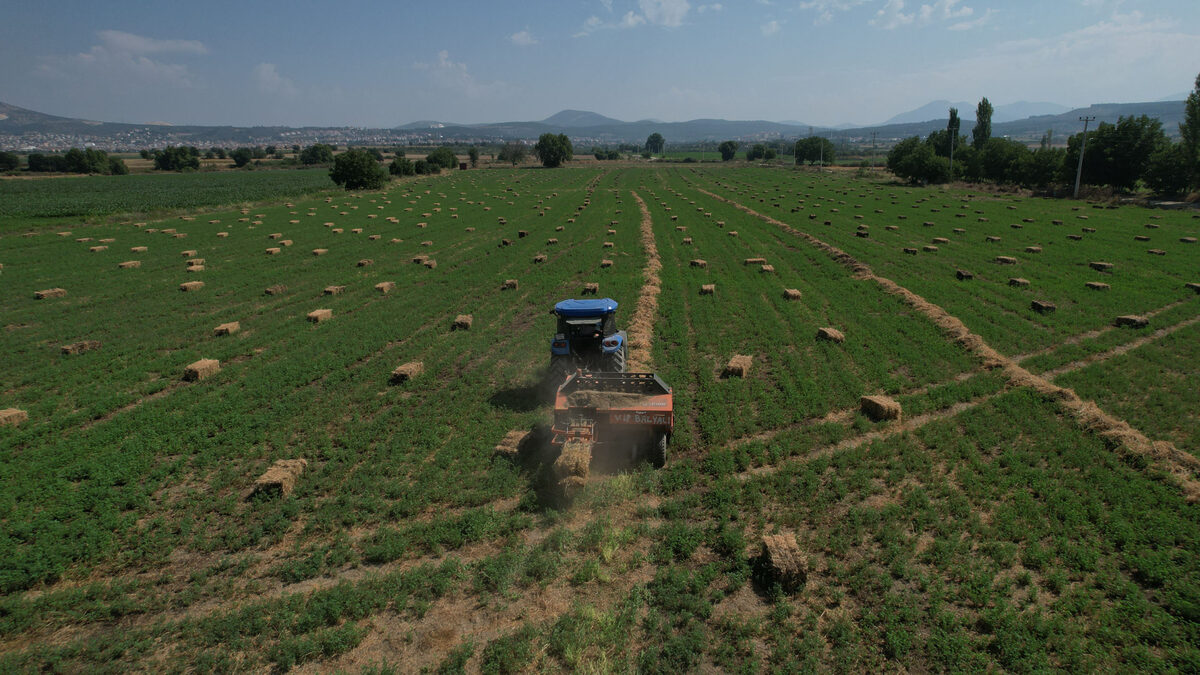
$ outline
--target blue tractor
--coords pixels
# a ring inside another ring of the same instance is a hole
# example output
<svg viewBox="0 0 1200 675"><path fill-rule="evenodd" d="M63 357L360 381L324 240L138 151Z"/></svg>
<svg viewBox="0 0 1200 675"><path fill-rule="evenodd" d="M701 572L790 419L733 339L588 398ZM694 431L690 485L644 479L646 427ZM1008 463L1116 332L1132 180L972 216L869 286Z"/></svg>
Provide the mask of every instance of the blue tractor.
<svg viewBox="0 0 1200 675"><path fill-rule="evenodd" d="M557 329L551 347L550 374L555 381L561 382L580 369L592 372L625 372L628 353L628 341L626 331L617 329L615 315L619 303L610 298L596 299L569 299L556 303L553 313L557 316Z"/></svg>

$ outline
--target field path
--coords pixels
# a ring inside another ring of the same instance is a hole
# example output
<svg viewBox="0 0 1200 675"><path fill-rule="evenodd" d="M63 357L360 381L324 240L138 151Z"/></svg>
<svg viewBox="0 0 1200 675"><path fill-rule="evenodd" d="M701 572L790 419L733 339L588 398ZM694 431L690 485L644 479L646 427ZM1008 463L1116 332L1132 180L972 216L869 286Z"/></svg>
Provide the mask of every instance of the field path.
<svg viewBox="0 0 1200 675"><path fill-rule="evenodd" d="M856 279L872 281L933 321L952 339L982 360L986 369L1001 369L1013 387L1027 386L1057 402L1061 412L1072 418L1085 429L1098 434L1110 443L1126 452L1144 456L1149 465L1174 477L1187 500L1192 503L1200 501L1200 459L1180 450L1168 441L1153 441L1124 421L1108 415L1093 402L1081 399L1073 390L1055 385L1046 378L1033 374L988 345L980 335L971 332L963 322L936 305L889 279L875 275L870 267L841 250L783 222L758 212L738 202L697 187L698 191L716 200L726 203L806 241L852 271Z"/></svg>
<svg viewBox="0 0 1200 675"><path fill-rule="evenodd" d="M1167 336L1177 331L1200 322L1200 316L1196 316L1173 325L1158 329L1149 334L1099 353L1090 355L1084 358L1042 373L1043 377L1053 379L1060 375L1078 370L1098 362L1105 361Z"/></svg>

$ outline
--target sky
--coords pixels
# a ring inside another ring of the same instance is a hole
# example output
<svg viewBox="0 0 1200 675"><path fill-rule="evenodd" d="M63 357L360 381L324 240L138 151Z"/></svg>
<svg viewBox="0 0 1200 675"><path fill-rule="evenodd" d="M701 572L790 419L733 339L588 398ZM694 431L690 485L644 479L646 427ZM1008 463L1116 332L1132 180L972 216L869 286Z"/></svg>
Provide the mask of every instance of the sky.
<svg viewBox="0 0 1200 675"><path fill-rule="evenodd" d="M875 124L935 100L976 101L985 95L995 106L1027 100L1079 107L1102 102L1140 102L1183 97L1200 74L1200 0L381 0L310 1L0 0L0 101L54 115L133 123L391 127L419 120L465 123L541 120L563 109L588 110L619 119L679 121L701 118L789 121L818 125Z"/></svg>

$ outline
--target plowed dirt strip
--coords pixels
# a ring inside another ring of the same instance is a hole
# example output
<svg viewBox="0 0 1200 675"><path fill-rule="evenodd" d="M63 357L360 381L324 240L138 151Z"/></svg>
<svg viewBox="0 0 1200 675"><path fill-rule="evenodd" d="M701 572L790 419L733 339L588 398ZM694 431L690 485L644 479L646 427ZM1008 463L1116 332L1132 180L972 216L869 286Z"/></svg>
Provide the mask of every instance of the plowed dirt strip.
<svg viewBox="0 0 1200 675"><path fill-rule="evenodd" d="M628 329L630 336L630 356L626 370L633 372L647 372L652 370L652 360L651 351L654 322L657 315L658 297L661 290L660 272L662 267L655 242L652 217L645 203L636 191L630 191L641 211L641 234L646 256L646 264L644 270L644 284Z"/></svg>
<svg viewBox="0 0 1200 675"><path fill-rule="evenodd" d="M973 333L958 319L941 308L889 279L875 275L869 266L857 260L845 252L783 222L757 212L737 202L697 187L697 191L778 227L806 241L852 271L855 278L874 282L932 320L957 343L980 358L987 369L1000 368L1013 387L1027 386L1057 402L1061 412L1072 418L1086 430L1096 433L1120 450L1147 457L1152 467L1174 477L1188 502L1200 502L1200 459L1177 448L1168 441L1153 441L1124 421L1108 415L1093 402L1083 400L1071 389L1057 386L1043 377L1035 375L990 347L981 336Z"/></svg>
<svg viewBox="0 0 1200 675"><path fill-rule="evenodd" d="M1156 340L1160 339L1177 331L1200 322L1200 315L1173 325L1159 329L1147 335L1113 348L1064 365L1060 367L1042 373L1043 377L1052 379L1060 375L1086 367L1095 363L1105 361L1128 352Z"/></svg>

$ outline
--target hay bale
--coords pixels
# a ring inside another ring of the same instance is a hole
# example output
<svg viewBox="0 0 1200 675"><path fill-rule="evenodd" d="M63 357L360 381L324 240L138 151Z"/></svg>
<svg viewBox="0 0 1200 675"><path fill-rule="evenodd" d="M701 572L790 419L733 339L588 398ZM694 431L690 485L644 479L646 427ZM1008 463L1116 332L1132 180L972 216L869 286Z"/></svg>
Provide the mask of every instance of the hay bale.
<svg viewBox="0 0 1200 675"><path fill-rule="evenodd" d="M393 370L390 377L391 384L400 384L420 376L424 370L424 365L422 361L413 361L402 364Z"/></svg>
<svg viewBox="0 0 1200 675"><path fill-rule="evenodd" d="M1077 235L1071 234L1073 235L1067 235L1067 239L1074 241L1081 241L1083 237L1081 236L1083 235Z"/></svg>
<svg viewBox="0 0 1200 675"><path fill-rule="evenodd" d="M1022 278L1010 278L1008 281L1008 285L1015 287L1028 287L1030 284L1029 280Z"/></svg>
<svg viewBox="0 0 1200 675"><path fill-rule="evenodd" d="M1097 229L1089 227L1085 227L1080 230L1085 233L1096 233Z"/></svg>
<svg viewBox="0 0 1200 675"><path fill-rule="evenodd" d="M903 253L911 255L917 255L919 251L915 248L911 248L907 247L902 249Z"/></svg>
<svg viewBox="0 0 1200 675"><path fill-rule="evenodd" d="M730 236L736 237L738 236L738 232L736 231L729 231L728 234Z"/></svg>
<svg viewBox="0 0 1200 675"><path fill-rule="evenodd" d="M396 285L395 282L389 281L386 281L378 283L373 287L377 290L382 294L387 294L394 290Z"/></svg>
<svg viewBox="0 0 1200 675"><path fill-rule="evenodd" d="M900 404L892 398L880 395L874 396L861 396L860 401L860 410L874 421L893 420L901 420L902 412Z"/></svg>
<svg viewBox="0 0 1200 675"><path fill-rule="evenodd" d="M280 284L276 284L265 289L263 294L270 295L282 295L286 293L287 289L286 285Z"/></svg>
<svg viewBox="0 0 1200 675"><path fill-rule="evenodd" d="M1001 241L1001 238L997 236L987 236L986 241L990 243L995 243Z"/></svg>
<svg viewBox="0 0 1200 675"><path fill-rule="evenodd" d="M599 283L593 282L589 283L585 283L582 290L582 294L585 295L591 294L592 295L598 295L599 289Z"/></svg>
<svg viewBox="0 0 1200 675"><path fill-rule="evenodd" d="M760 272L765 273L774 273L776 268L769 264L765 264L760 267Z"/></svg>
<svg viewBox="0 0 1200 675"><path fill-rule="evenodd" d="M328 253L328 249L322 248L312 249L312 254L315 256L319 256L324 255Z"/></svg>
<svg viewBox="0 0 1200 675"><path fill-rule="evenodd" d="M1104 291L1110 289L1110 285L1106 283L1101 282L1089 281L1084 285L1088 288L1092 290Z"/></svg>
<svg viewBox="0 0 1200 675"><path fill-rule="evenodd" d="M600 268L609 268L613 266L614 262L609 259L602 259L600 263Z"/></svg>
<svg viewBox="0 0 1200 675"><path fill-rule="evenodd" d="M1151 240L1149 236L1141 235L1137 235L1134 237L1135 241L1143 242L1147 242Z"/></svg>
<svg viewBox="0 0 1200 675"><path fill-rule="evenodd" d="M187 267L187 272L201 272L205 270L205 265L194 265Z"/></svg>
<svg viewBox="0 0 1200 675"><path fill-rule="evenodd" d="M1200 294L1200 283L1189 282L1185 284L1185 288L1189 289L1198 294Z"/></svg>
<svg viewBox="0 0 1200 675"><path fill-rule="evenodd" d="M1062 225L1065 223L1061 220L1059 219L1055 219L1051 221L1053 225Z"/></svg>
<svg viewBox="0 0 1200 675"><path fill-rule="evenodd" d="M288 247L294 244L292 240L283 240L279 242L283 247Z"/></svg>
<svg viewBox="0 0 1200 675"><path fill-rule="evenodd" d="M614 247L614 243L609 241L604 241L602 247L605 248L612 248Z"/></svg>
<svg viewBox="0 0 1200 675"><path fill-rule="evenodd" d="M229 322L218 325L214 330L214 336L220 336L230 335L240 331L240 322Z"/></svg>
<svg viewBox="0 0 1200 675"><path fill-rule="evenodd" d="M1033 300L1030 306L1032 310L1041 314L1047 314L1055 312L1057 308L1056 305L1047 301L1037 300Z"/></svg>
<svg viewBox="0 0 1200 675"><path fill-rule="evenodd" d="M797 545L794 534L788 534L766 535L762 538L762 549L754 561L755 574L761 585L766 586L777 584L786 593L795 593L806 585L808 562L807 558Z"/></svg>
<svg viewBox="0 0 1200 675"><path fill-rule="evenodd" d="M700 259L694 259L690 261L690 266L700 268L706 268L707 264L706 260Z"/></svg>
<svg viewBox="0 0 1200 675"><path fill-rule="evenodd" d="M502 291L507 290L517 290L519 287L519 283L517 279L506 279L502 284L501 289Z"/></svg>
<svg viewBox="0 0 1200 675"><path fill-rule="evenodd" d="M1009 226L1013 229L1023 229L1023 225L1017 223L1013 223Z"/></svg>
<svg viewBox="0 0 1200 675"><path fill-rule="evenodd" d="M1041 246L1029 246L1024 249L1026 253L1035 254L1043 252Z"/></svg>
<svg viewBox="0 0 1200 675"><path fill-rule="evenodd" d="M219 232L215 235L219 238L226 238L230 235L229 234L228 232Z"/></svg>
<svg viewBox="0 0 1200 675"><path fill-rule="evenodd" d="M130 250L135 253L144 253L148 251L148 246L133 246Z"/></svg>
<svg viewBox="0 0 1200 675"><path fill-rule="evenodd" d="M783 292L783 297L787 300L800 300L802 296L801 292L797 289L793 289L785 288Z"/></svg>
<svg viewBox="0 0 1200 675"><path fill-rule="evenodd" d="M936 237L932 239L932 244L949 244L949 240L946 238L940 237Z"/></svg>
<svg viewBox="0 0 1200 675"><path fill-rule="evenodd" d="M993 259L997 264L1006 265L1014 265L1018 262L1016 258L1009 256L997 256Z"/></svg>
<svg viewBox="0 0 1200 675"><path fill-rule="evenodd" d="M179 290L183 292L191 292L199 290L203 288L205 284L201 281L192 281L183 283L180 285Z"/></svg>
<svg viewBox="0 0 1200 675"><path fill-rule="evenodd" d="M869 231L860 230L855 232L855 236L861 238L869 238Z"/></svg>
<svg viewBox="0 0 1200 675"><path fill-rule="evenodd" d="M343 293L346 289L346 285L331 285L324 288L323 293L325 295L338 295Z"/></svg>
<svg viewBox="0 0 1200 675"><path fill-rule="evenodd" d="M823 327L818 329L816 337L820 340L824 340L842 344L845 340L844 333L837 329L830 327Z"/></svg>
<svg viewBox="0 0 1200 675"><path fill-rule="evenodd" d="M937 246L931 245L926 245L922 247L922 251L929 252L936 252L939 250Z"/></svg>
<svg viewBox="0 0 1200 675"><path fill-rule="evenodd" d="M1158 229L1160 225L1148 223L1143 226L1147 229Z"/></svg>
<svg viewBox="0 0 1200 675"><path fill-rule="evenodd" d="M318 323L332 319L332 310L328 309L318 309L310 312L306 315L307 321L314 323Z"/></svg>
<svg viewBox="0 0 1200 675"><path fill-rule="evenodd" d="M1103 272L1107 272L1111 271L1114 266L1114 264L1108 262L1094 261L1089 263L1089 267L1094 270Z"/></svg>
<svg viewBox="0 0 1200 675"><path fill-rule="evenodd" d="M932 221L925 221L924 223L923 221L923 226L928 227L932 227L936 225L936 223Z"/></svg>
<svg viewBox="0 0 1200 675"><path fill-rule="evenodd" d="M411 258L411 263L415 264L419 264L423 265L429 258L428 256L424 255L418 255Z"/></svg>
<svg viewBox="0 0 1200 675"><path fill-rule="evenodd" d="M1152 255L1157 255L1162 256L1166 255L1166 251L1159 249L1148 249L1148 253Z"/></svg>
<svg viewBox="0 0 1200 675"><path fill-rule="evenodd" d="M281 248L275 247L267 248L265 251L267 255L276 255L281 252Z"/></svg>
<svg viewBox="0 0 1200 675"><path fill-rule="evenodd" d="M192 258L186 261L186 265L189 267L198 266L203 266L206 262L204 258Z"/></svg>
<svg viewBox="0 0 1200 675"><path fill-rule="evenodd" d="M969 271L961 269L957 269L955 275L958 280L972 280L975 276Z"/></svg>
<svg viewBox="0 0 1200 675"><path fill-rule="evenodd" d="M0 426L16 426L28 420L28 413L24 410L13 408L0 410Z"/></svg>
<svg viewBox="0 0 1200 675"><path fill-rule="evenodd" d="M569 498L580 488L585 485L589 473L593 447L591 442L578 439L572 439L564 443L558 457L555 461L552 468L554 476Z"/></svg>
<svg viewBox="0 0 1200 675"><path fill-rule="evenodd" d="M533 263L544 263L549 258L544 254L537 254L533 259Z"/></svg>
<svg viewBox="0 0 1200 675"><path fill-rule="evenodd" d="M746 265L759 265L766 264L766 259L760 257L758 258L745 258L743 264Z"/></svg>
<svg viewBox="0 0 1200 675"><path fill-rule="evenodd" d="M353 228L352 230L351 228L351 233L356 234L360 234L363 232L363 228Z"/></svg>
<svg viewBox="0 0 1200 675"><path fill-rule="evenodd" d="M725 366L722 372L722 378L739 377L746 377L750 371L753 361L752 357L748 355L741 355L735 354Z"/></svg>
<svg viewBox="0 0 1200 675"><path fill-rule="evenodd" d="M133 260L135 261L125 261L118 264L118 268L123 269L139 268L141 264L141 261Z"/></svg>
<svg viewBox="0 0 1200 675"><path fill-rule="evenodd" d="M510 430L505 435L501 441L496 445L494 449L496 453L508 456L515 456L518 454L520 447L531 434L531 432L526 430Z"/></svg>
<svg viewBox="0 0 1200 675"><path fill-rule="evenodd" d="M77 354L97 350L101 348L101 342L94 340L85 340L61 346L61 353L65 355Z"/></svg>
<svg viewBox="0 0 1200 675"><path fill-rule="evenodd" d="M370 266L374 264L374 259L362 259L357 262L357 267L363 267Z"/></svg>
<svg viewBox="0 0 1200 675"><path fill-rule="evenodd" d="M886 227L885 225L885 230L892 231L898 231L899 227L895 225L887 225Z"/></svg>
<svg viewBox="0 0 1200 675"><path fill-rule="evenodd" d="M278 460L259 477L255 481L251 495L264 495L274 498L287 496L293 491L298 480L307 465L307 461L303 459L292 459L290 460Z"/></svg>
<svg viewBox="0 0 1200 675"><path fill-rule="evenodd" d="M704 284L700 286L699 295L715 295L715 284Z"/></svg>
<svg viewBox="0 0 1200 675"><path fill-rule="evenodd" d="M268 235L267 234L267 238L271 240L275 240L282 239L283 236L282 233L272 233Z"/></svg>
<svg viewBox="0 0 1200 675"><path fill-rule="evenodd" d="M101 252L107 250L109 246L103 245L96 245L98 246L93 246L89 248L89 252Z"/></svg>
<svg viewBox="0 0 1200 675"><path fill-rule="evenodd" d="M220 364L219 360L213 359L201 359L187 366L184 372L183 379L189 381L195 381L202 380L219 372L220 368Z"/></svg>
<svg viewBox="0 0 1200 675"><path fill-rule="evenodd" d="M1113 324L1118 327L1123 327L1142 328L1148 326L1149 320L1147 317L1139 315L1124 315L1116 317Z"/></svg>

